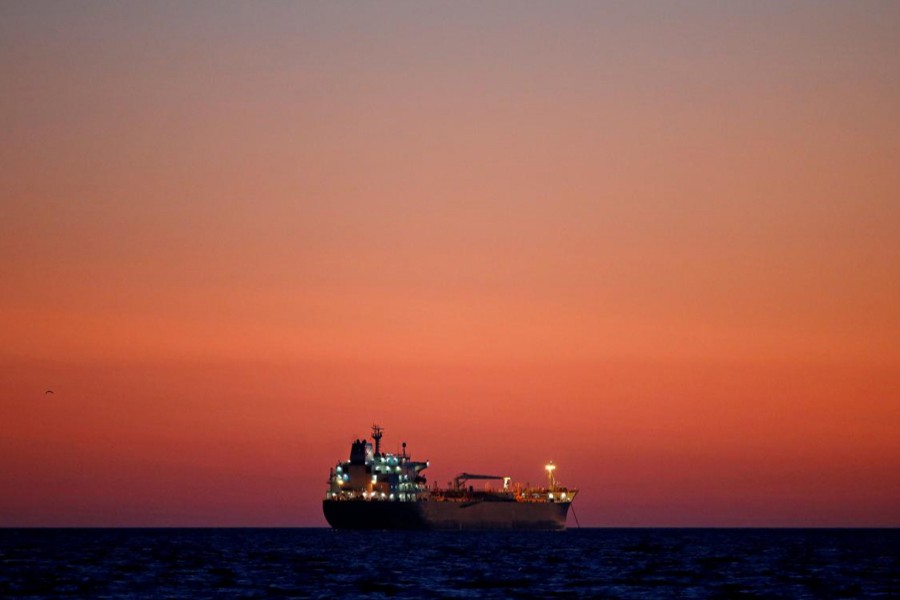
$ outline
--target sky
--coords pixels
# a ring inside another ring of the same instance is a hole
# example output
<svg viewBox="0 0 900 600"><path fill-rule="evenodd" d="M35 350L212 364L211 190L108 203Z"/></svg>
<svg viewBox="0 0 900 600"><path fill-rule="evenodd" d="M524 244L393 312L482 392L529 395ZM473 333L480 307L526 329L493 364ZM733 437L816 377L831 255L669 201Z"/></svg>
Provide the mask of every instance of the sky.
<svg viewBox="0 0 900 600"><path fill-rule="evenodd" d="M0 2L0 371L0 526L325 526L321 508L329 469L377 422L389 451L405 441L413 458L431 460L430 480L443 484L459 472L504 472L523 482L541 482L549 459L562 483L580 489L574 508L582 526L900 526L900 2L874 2L63 2Z"/></svg>

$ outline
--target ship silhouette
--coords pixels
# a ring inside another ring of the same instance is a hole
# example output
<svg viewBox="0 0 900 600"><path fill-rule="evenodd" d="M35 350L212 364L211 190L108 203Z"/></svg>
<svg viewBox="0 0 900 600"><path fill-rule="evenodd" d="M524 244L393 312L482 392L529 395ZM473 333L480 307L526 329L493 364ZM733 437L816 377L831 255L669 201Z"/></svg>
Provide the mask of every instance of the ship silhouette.
<svg viewBox="0 0 900 600"><path fill-rule="evenodd" d="M429 467L429 461L414 461L407 453L405 441L400 454L382 453L381 448L382 428L375 424L372 428L372 441L357 439L351 445L349 460L338 463L330 472L323 508L328 524L337 529L524 529L565 530L568 511L578 491L561 485L555 478L555 466L552 462L546 465L547 487L524 487L507 476L464 473L459 474L447 488L429 487L423 471ZM476 490L470 481L498 481L500 488Z"/></svg>

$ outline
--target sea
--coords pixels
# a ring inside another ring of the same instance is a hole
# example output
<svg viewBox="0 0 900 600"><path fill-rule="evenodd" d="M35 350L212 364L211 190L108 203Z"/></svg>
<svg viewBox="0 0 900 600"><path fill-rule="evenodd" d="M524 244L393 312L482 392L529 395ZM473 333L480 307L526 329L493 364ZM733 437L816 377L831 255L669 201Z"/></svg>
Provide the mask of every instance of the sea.
<svg viewBox="0 0 900 600"><path fill-rule="evenodd" d="M357 532L315 528L253 529L0 529L0 598L572 598L900 598L900 529L572 529L560 532Z"/></svg>

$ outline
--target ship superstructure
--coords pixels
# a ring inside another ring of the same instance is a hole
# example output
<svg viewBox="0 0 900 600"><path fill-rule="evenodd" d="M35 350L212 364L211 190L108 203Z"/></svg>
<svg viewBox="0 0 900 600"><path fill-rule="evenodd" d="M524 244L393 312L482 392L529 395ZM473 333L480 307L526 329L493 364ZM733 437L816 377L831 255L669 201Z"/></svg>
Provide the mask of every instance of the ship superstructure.
<svg viewBox="0 0 900 600"><path fill-rule="evenodd" d="M561 485L556 479L552 462L546 465L547 487L530 487L514 483L509 476L462 473L456 477L448 488L428 487L423 471L430 466L428 461L413 461L407 453L405 441L399 454L381 452L382 428L376 425L372 429L372 441L357 439L352 443L349 460L339 462L331 470L323 506L326 519L332 527L355 529L564 529L568 510L578 491ZM483 489L476 489L476 482L485 482ZM495 489L490 486L495 480L499 486Z"/></svg>
<svg viewBox="0 0 900 600"><path fill-rule="evenodd" d="M406 452L406 442L402 446L403 450L399 455L381 452L382 428L374 424L372 436L375 445L365 440L357 439L351 445L349 461L339 462L331 471L329 477L329 490L325 499L342 500L358 500L410 502L417 501L428 493L425 477L419 474L430 465L428 461L422 462L412 461Z"/></svg>

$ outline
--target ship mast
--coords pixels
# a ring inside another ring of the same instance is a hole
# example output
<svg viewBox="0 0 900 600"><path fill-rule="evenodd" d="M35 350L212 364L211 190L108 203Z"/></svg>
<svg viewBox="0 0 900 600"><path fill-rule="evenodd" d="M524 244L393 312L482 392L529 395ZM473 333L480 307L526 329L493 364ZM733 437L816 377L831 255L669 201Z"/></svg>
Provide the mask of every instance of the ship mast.
<svg viewBox="0 0 900 600"><path fill-rule="evenodd" d="M556 483L555 478L553 472L556 467L551 460L545 467L547 471L548 477L548 487L551 491L555 491Z"/></svg>
<svg viewBox="0 0 900 600"><path fill-rule="evenodd" d="M375 457L380 456L380 443L383 433L383 429L379 426L377 424L373 424L372 429L372 437L375 442Z"/></svg>

